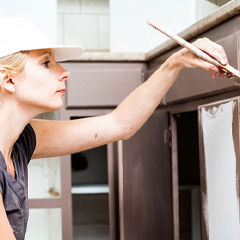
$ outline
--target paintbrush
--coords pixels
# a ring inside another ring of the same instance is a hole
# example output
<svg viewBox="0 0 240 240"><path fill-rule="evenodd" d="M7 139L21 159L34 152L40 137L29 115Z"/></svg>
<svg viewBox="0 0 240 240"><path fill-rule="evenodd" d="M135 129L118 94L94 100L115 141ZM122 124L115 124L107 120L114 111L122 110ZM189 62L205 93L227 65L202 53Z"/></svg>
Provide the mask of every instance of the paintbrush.
<svg viewBox="0 0 240 240"><path fill-rule="evenodd" d="M230 78L237 77L239 78L239 79L232 79L235 83L239 84L240 82L240 72L239 71L228 64L227 65L223 65L215 59L201 50L196 47L190 43L186 41L177 35L166 29L162 26L158 24L151 20L147 20L148 24L161 32L172 39L179 44L184 47L188 49L194 53L196 55L204 60L209 62L213 64L219 68L224 74L225 75Z"/></svg>

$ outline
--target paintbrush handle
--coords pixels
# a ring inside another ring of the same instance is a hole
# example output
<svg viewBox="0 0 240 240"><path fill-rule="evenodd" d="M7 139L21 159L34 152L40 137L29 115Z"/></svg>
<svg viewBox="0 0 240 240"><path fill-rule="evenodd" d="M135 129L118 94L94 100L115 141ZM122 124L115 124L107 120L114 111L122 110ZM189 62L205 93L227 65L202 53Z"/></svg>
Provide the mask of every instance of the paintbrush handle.
<svg viewBox="0 0 240 240"><path fill-rule="evenodd" d="M167 29L151 20L148 20L148 24L161 32L172 39L179 44L184 47L188 49L194 53L196 55L204 60L209 62L216 66L226 70L236 76L240 78L240 72L232 67L228 64L224 66L215 59L196 47L190 43L186 41L182 38L168 30Z"/></svg>

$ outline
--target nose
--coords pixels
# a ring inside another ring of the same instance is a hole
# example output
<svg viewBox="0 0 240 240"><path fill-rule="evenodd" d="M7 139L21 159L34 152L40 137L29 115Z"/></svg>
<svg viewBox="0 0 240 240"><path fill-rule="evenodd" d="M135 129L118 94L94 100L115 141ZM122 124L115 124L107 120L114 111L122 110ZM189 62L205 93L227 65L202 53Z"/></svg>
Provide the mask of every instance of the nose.
<svg viewBox="0 0 240 240"><path fill-rule="evenodd" d="M69 78L70 74L69 72L60 65L58 63L59 69L59 81L65 81Z"/></svg>

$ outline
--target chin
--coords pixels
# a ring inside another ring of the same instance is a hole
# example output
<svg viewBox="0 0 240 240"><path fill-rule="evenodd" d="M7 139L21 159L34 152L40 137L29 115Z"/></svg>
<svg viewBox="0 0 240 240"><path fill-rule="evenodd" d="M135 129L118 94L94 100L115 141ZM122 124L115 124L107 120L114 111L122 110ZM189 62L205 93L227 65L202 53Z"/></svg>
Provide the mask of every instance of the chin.
<svg viewBox="0 0 240 240"><path fill-rule="evenodd" d="M56 106L55 105L52 111L56 111L61 109L63 104L63 102L60 102L62 103Z"/></svg>
<svg viewBox="0 0 240 240"><path fill-rule="evenodd" d="M54 104L53 106L53 104L48 106L46 110L45 108L45 112L47 112L56 111L61 109L63 104L63 101L59 101L59 102Z"/></svg>

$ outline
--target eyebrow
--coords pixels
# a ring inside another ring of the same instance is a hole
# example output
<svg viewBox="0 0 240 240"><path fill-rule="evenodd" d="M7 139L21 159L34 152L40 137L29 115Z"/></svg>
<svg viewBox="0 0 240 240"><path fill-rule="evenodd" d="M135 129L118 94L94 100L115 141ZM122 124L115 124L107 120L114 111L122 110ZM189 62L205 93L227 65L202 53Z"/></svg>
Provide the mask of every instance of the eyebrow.
<svg viewBox="0 0 240 240"><path fill-rule="evenodd" d="M42 54L41 55L41 56L47 54L51 57L52 53L49 51L47 51Z"/></svg>
<svg viewBox="0 0 240 240"><path fill-rule="evenodd" d="M51 58L52 54L50 51L46 51L44 52L39 54L38 56L41 57L45 55L48 55L49 55ZM46 56L46 57L47 57L48 56Z"/></svg>

